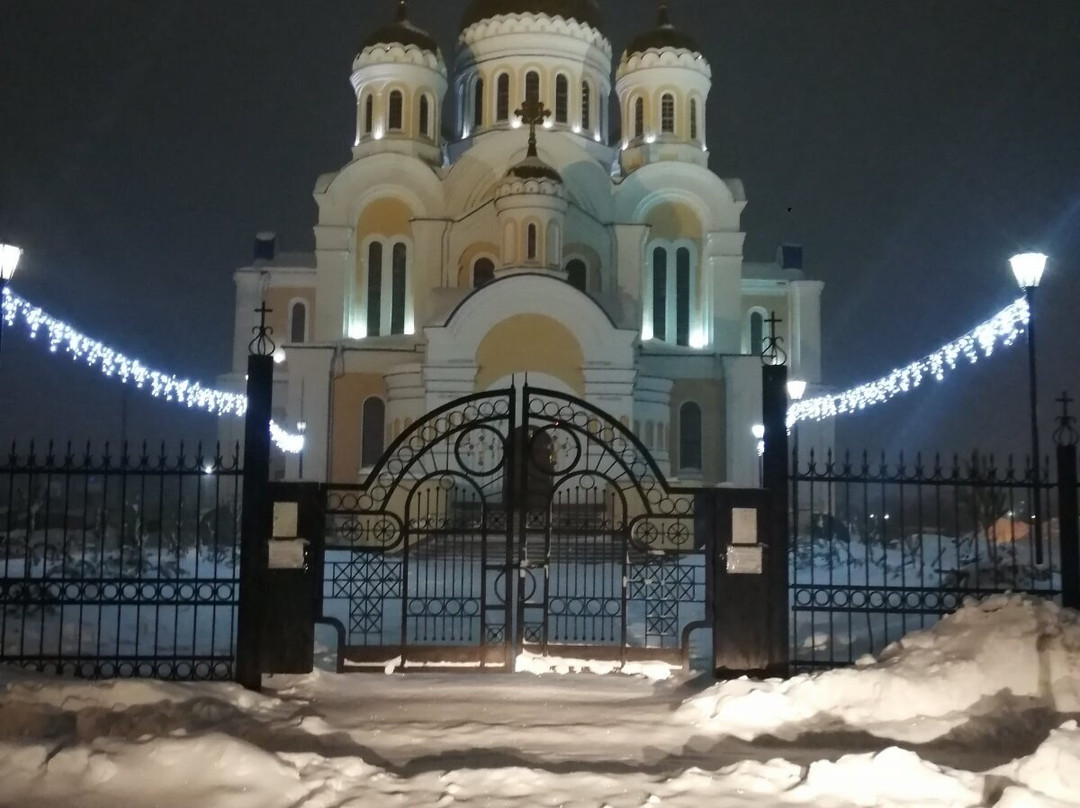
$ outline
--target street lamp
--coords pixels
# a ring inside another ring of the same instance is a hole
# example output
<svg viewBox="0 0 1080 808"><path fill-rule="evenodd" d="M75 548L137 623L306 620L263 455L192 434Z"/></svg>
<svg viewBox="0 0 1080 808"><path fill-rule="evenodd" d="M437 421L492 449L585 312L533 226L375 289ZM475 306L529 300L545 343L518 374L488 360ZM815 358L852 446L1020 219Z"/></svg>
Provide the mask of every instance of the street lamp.
<svg viewBox="0 0 1080 808"><path fill-rule="evenodd" d="M799 482L798 478L799 468L799 430L797 422L791 425L791 432L793 444L792 495L793 525L797 535L799 521ZM806 395L807 381L796 379L790 379L787 383L787 391L790 402L798 402Z"/></svg>
<svg viewBox="0 0 1080 808"><path fill-rule="evenodd" d="M2 344L2 334L4 322L2 299L7 285L14 275L23 252L19 247L8 244L0 243L0 344Z"/></svg>
<svg viewBox="0 0 1080 808"><path fill-rule="evenodd" d="M1033 456L1032 475L1034 506L1036 563L1043 563L1041 489L1041 459L1039 439L1036 350L1034 315L1034 294L1041 281L1046 266L1047 256L1041 253L1030 252L1016 255L1010 259L1011 268L1019 286L1024 292L1028 305L1027 337L1029 358L1029 386L1032 452Z"/></svg>
<svg viewBox="0 0 1080 808"><path fill-rule="evenodd" d="M763 459L765 451L765 443L764 439L766 430L764 424L756 424L751 427L751 432L756 441L756 449L758 458L759 476L759 486L763 486Z"/></svg>

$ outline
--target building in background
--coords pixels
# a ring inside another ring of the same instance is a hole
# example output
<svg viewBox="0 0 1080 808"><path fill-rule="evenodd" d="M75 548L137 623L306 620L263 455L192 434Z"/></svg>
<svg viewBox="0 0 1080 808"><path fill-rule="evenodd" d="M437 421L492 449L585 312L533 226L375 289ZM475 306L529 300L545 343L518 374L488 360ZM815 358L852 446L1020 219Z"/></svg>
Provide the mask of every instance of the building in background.
<svg viewBox="0 0 1080 808"><path fill-rule="evenodd" d="M742 184L709 171L706 118L713 71L696 40L672 26L663 4L656 26L630 43L612 74L612 50L593 0L473 0L466 9L451 72L434 40L410 21L403 1L394 22L369 36L352 66L357 115L353 161L316 183L315 255L276 254L272 237L261 238L254 265L238 270L234 358L228 382L240 389L257 306L265 299L282 352L275 392L275 418L290 429L306 424L303 478L353 483L362 479L394 438L435 407L475 392L528 382L585 398L633 430L668 475L683 482L756 484L758 469L753 425L761 420L761 351L773 311L793 375L816 385L820 380L820 282L804 278L801 248L781 247L776 264L744 262L741 215L747 203ZM533 156L519 110L531 99L548 109ZM299 477L299 458L289 458L285 476ZM443 109L453 109L454 121L443 122Z"/></svg>

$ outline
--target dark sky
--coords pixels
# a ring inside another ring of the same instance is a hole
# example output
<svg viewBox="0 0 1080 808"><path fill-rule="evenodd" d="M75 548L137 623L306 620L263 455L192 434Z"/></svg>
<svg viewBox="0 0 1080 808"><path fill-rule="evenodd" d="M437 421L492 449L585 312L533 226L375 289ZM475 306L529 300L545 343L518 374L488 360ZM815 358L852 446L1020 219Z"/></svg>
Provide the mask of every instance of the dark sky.
<svg viewBox="0 0 1080 808"><path fill-rule="evenodd" d="M1044 432L1049 443L1053 399L1066 387L1080 395L1080 283L1080 1L1065 0L677 0L674 20L699 35L715 75L708 116L712 166L721 176L743 178L750 202L744 219L748 258L768 258L782 238L804 243L810 274L825 281L826 381L845 387L918 357L988 316L1016 296L1006 260L1017 249L1035 245L1054 256L1038 305ZM0 6L0 234L28 250L14 288L46 308L148 362L211 382L229 363L233 302L232 270L248 260L255 231L277 229L286 250L311 250L315 178L347 161L354 130L354 102L348 82L351 60L367 32L391 17L393 0L5 0ZM1021 345L931 388L840 424L843 443L874 448L1018 449L1026 447L1026 357ZM0 361L0 437L115 437L120 432L120 388L8 332ZM199 438L213 435L214 420L132 396L129 435ZM605 0L606 32L617 51L655 16L653 0ZM465 0L412 0L413 19L436 34L450 55Z"/></svg>

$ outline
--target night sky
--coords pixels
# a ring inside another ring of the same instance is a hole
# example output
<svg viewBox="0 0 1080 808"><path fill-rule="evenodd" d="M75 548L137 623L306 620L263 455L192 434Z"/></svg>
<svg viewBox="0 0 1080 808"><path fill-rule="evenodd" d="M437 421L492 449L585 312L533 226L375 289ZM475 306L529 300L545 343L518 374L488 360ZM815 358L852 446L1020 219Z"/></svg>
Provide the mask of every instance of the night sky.
<svg viewBox="0 0 1080 808"><path fill-rule="evenodd" d="M804 243L809 274L825 281L825 381L842 387L879 375L957 336L1018 296L1006 260L1019 249L1036 247L1054 256L1037 306L1044 442L1049 445L1055 399L1064 388L1080 393L1080 1L1062 0L680 0L672 5L675 23L698 34L715 74L708 119L713 170L745 181L749 202L744 220L749 260L769 259L782 239ZM210 382L229 367L233 304L232 271L248 261L255 232L276 229L283 249L311 251L315 179L349 160L356 106L348 81L351 61L366 34L392 17L393 0L259 0L5 0L0 6L0 236L27 249L14 288L46 309L149 363ZM841 443L870 449L1026 450L1026 353L1020 345L932 387L840 424ZM122 388L8 331L0 358L0 438L117 438L121 433ZM215 435L215 420L132 394L128 436L195 440ZM655 18L653 0L605 1L606 33L617 51ZM412 19L438 36L450 60L464 0L412 0Z"/></svg>

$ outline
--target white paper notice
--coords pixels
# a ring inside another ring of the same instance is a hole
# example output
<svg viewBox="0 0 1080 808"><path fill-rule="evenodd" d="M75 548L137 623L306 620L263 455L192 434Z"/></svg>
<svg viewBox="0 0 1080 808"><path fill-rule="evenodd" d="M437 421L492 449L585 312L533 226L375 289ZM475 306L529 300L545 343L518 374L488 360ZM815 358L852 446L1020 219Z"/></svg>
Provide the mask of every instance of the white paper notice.
<svg viewBox="0 0 1080 808"><path fill-rule="evenodd" d="M749 508L732 508L732 540L734 544L758 544L757 509Z"/></svg>

